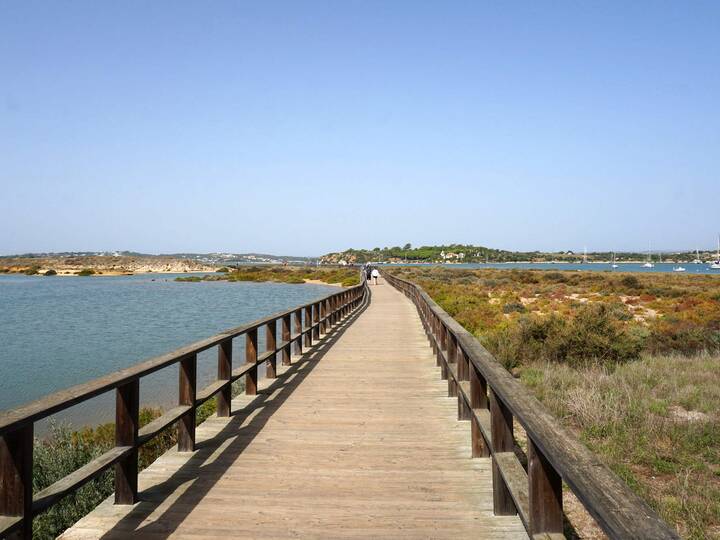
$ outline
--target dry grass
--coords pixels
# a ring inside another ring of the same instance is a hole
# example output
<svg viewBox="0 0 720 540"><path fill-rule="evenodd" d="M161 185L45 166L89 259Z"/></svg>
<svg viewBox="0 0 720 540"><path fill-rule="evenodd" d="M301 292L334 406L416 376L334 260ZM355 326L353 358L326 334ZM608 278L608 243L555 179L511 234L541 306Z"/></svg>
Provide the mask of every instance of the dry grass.
<svg viewBox="0 0 720 540"><path fill-rule="evenodd" d="M720 356L701 355L694 357L663 356L657 357L645 356L638 361L619 366L612 371L596 366L580 370L556 364L540 364L523 367L520 379L530 387L542 402L569 427L637 492L655 507L667 521L677 525L682 535L688 538L719 538L720 531Z"/></svg>

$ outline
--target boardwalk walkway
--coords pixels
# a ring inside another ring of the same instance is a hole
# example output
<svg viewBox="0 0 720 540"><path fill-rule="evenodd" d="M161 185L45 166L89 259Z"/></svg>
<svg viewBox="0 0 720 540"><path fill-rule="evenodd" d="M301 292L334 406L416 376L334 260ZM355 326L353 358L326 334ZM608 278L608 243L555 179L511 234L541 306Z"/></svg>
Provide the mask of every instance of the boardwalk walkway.
<svg viewBox="0 0 720 540"><path fill-rule="evenodd" d="M259 396L236 398L232 408L240 411L230 419L211 418L197 429L198 449L193 453L168 452L139 475L141 502L131 507L114 505L108 499L61 537L68 539L101 538L289 538L527 538L518 517L493 517L490 459L470 459L469 428L457 420L457 399L447 398L447 382L441 381L414 305L385 282L372 289L372 304L353 321L344 323L288 368L280 368L278 379L261 381Z"/></svg>

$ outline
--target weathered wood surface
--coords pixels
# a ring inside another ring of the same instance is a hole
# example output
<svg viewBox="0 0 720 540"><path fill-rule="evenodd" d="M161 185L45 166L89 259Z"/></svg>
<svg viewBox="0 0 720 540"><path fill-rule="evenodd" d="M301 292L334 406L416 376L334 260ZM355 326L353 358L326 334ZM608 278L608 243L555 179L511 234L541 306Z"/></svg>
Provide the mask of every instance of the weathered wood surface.
<svg viewBox="0 0 720 540"><path fill-rule="evenodd" d="M318 538L527 538L518 516L494 516L490 459L472 459L468 423L457 421L457 399L447 398L447 383L442 380L413 304L383 281L373 289L372 304L351 324L343 323L301 357L294 356L292 366L278 366L276 380L261 379L257 395L241 395L233 401L233 412L245 404L250 406L228 418L212 418L197 428L195 452L168 452L139 475L140 502L133 506L114 506L110 498L63 535L64 539L105 538Z"/></svg>

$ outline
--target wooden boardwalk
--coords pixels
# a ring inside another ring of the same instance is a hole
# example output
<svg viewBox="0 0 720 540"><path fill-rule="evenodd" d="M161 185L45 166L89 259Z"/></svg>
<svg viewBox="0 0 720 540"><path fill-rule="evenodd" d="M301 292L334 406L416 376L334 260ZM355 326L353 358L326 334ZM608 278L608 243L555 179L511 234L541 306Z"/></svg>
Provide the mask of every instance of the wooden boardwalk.
<svg viewBox="0 0 720 540"><path fill-rule="evenodd" d="M457 419L457 398L447 398L447 382L441 379L414 305L388 284L373 286L370 307L342 324L289 367L279 367L279 378L261 381L258 396L240 396L233 401L234 417L209 419L197 428L197 451L189 453L168 452L139 475L141 501L133 506L115 506L109 498L61 537L67 539L104 538L320 538L528 538L518 517L493 517L491 466L489 458L471 459L469 427Z"/></svg>

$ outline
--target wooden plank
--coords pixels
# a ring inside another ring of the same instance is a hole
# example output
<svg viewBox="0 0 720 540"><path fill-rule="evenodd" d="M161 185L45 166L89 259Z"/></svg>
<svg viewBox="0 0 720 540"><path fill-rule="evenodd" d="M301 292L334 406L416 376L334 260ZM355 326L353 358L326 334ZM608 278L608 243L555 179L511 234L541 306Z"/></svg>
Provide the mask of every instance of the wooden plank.
<svg viewBox="0 0 720 540"><path fill-rule="evenodd" d="M244 364L238 367L233 370L231 378L231 382L233 382L241 377L245 375L255 368L256 362L251 364Z"/></svg>
<svg viewBox="0 0 720 540"><path fill-rule="evenodd" d="M196 408L217 394L219 398L222 394L223 396L224 391L231 387L230 379L226 380L216 380L197 392L195 403ZM228 414L224 416L230 415Z"/></svg>
<svg viewBox="0 0 720 540"><path fill-rule="evenodd" d="M497 452L493 454L493 460L497 465L505 485L508 490L518 514L523 523L528 530L530 529L529 508L528 476L519 460L514 452Z"/></svg>
<svg viewBox="0 0 720 540"><path fill-rule="evenodd" d="M138 444L141 445L146 443L162 431L173 424L190 411L192 407L189 405L180 405L169 410L159 417L139 429L138 436Z"/></svg>
<svg viewBox="0 0 720 540"><path fill-rule="evenodd" d="M12 532L18 531L21 527L24 519L20 516L0 516L0 538L4 538L9 537Z"/></svg>
<svg viewBox="0 0 720 540"><path fill-rule="evenodd" d="M63 497L71 493L103 472L120 460L133 453L135 449L129 446L123 447L115 447L43 490L37 493L34 498L32 505L32 512L36 514L41 512L48 508Z"/></svg>

